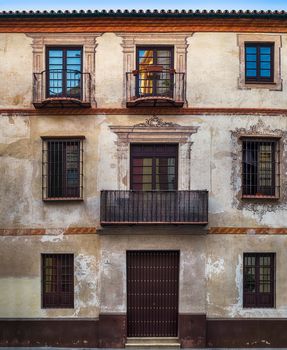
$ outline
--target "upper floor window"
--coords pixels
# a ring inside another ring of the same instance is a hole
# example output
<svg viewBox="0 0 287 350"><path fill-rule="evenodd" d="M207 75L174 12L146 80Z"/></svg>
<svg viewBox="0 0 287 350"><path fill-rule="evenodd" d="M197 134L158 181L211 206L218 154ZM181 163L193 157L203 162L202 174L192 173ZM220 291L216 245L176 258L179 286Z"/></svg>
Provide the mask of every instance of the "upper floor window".
<svg viewBox="0 0 287 350"><path fill-rule="evenodd" d="M47 200L70 199L82 199L83 191L83 137L49 138L43 137L43 199Z"/></svg>
<svg viewBox="0 0 287 350"><path fill-rule="evenodd" d="M73 254L42 254L42 304L43 308L74 308L74 258Z"/></svg>
<svg viewBox="0 0 287 350"><path fill-rule="evenodd" d="M172 77L173 73L172 71L173 65L173 48L169 47L147 48L137 48L137 69L139 73L137 83L137 92L138 96L165 96L172 97L173 93L173 81Z"/></svg>
<svg viewBox="0 0 287 350"><path fill-rule="evenodd" d="M131 72L127 72L127 79L126 83L127 93L127 106L135 106L139 105L144 106L183 106L185 97L185 92L184 88L185 84L185 74L182 72L176 72L174 68L174 48L167 46L149 47L141 46L136 49L136 69Z"/></svg>
<svg viewBox="0 0 287 350"><path fill-rule="evenodd" d="M248 307L267 308L274 307L275 274L275 254L271 253L244 253L243 280L243 306Z"/></svg>
<svg viewBox="0 0 287 350"><path fill-rule="evenodd" d="M242 193L243 197L274 197L279 195L279 147L277 139L266 139L244 138L242 142L243 149L242 160Z"/></svg>
<svg viewBox="0 0 287 350"><path fill-rule="evenodd" d="M86 107L91 107L91 91L92 87L91 80L91 72L84 71L83 52L82 47L54 47L46 46L46 67L40 72L34 72L33 77L33 103L36 108L49 107L73 107L77 106Z"/></svg>
<svg viewBox="0 0 287 350"><path fill-rule="evenodd" d="M172 144L131 144L131 189L134 190L146 191L151 190L177 190L177 169L178 145Z"/></svg>
<svg viewBox="0 0 287 350"><path fill-rule="evenodd" d="M273 82L274 78L274 43L252 42L248 43L245 43L245 77L246 83L262 83L266 82L268 83Z"/></svg>
<svg viewBox="0 0 287 350"><path fill-rule="evenodd" d="M241 89L265 89L281 91L282 89L282 85L280 61L282 42L281 36L277 34L272 35L268 34L262 34L249 33L245 34L238 34L237 39L239 50L239 72L238 87Z"/></svg>
<svg viewBox="0 0 287 350"><path fill-rule="evenodd" d="M53 48L47 48L47 97L68 97L72 98L81 99L82 92L81 88L82 84L82 50L80 47L76 48L68 48L70 47L63 48L55 47Z"/></svg>

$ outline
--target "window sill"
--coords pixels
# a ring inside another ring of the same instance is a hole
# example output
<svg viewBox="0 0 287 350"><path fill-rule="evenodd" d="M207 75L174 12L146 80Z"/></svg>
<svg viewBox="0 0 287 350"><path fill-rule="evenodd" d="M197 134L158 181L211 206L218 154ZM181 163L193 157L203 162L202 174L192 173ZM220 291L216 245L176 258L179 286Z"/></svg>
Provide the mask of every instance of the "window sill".
<svg viewBox="0 0 287 350"><path fill-rule="evenodd" d="M65 310L70 309L74 309L74 306L43 306L40 308L44 310L49 309L58 309L56 310L61 309Z"/></svg>
<svg viewBox="0 0 287 350"><path fill-rule="evenodd" d="M71 201L80 201L78 202L84 201L84 199L79 197L56 197L54 198L44 198L43 201L46 202L54 202Z"/></svg>
<svg viewBox="0 0 287 350"><path fill-rule="evenodd" d="M253 309L256 310L260 310L260 309L264 310L268 309L270 310L274 310L277 308L274 306L243 306L243 310L248 310L248 311Z"/></svg>
<svg viewBox="0 0 287 350"><path fill-rule="evenodd" d="M280 198L281 197L277 196L261 195L242 195L242 197L240 197L244 200L245 199L249 199L253 200L251 199L258 200L262 199L265 200L279 200Z"/></svg>
<svg viewBox="0 0 287 350"><path fill-rule="evenodd" d="M243 81L239 83L239 89L244 89L248 90L253 89L267 89L271 90L280 91L282 90L282 83L280 79L277 83L277 81L269 82L256 81L252 82L253 81Z"/></svg>

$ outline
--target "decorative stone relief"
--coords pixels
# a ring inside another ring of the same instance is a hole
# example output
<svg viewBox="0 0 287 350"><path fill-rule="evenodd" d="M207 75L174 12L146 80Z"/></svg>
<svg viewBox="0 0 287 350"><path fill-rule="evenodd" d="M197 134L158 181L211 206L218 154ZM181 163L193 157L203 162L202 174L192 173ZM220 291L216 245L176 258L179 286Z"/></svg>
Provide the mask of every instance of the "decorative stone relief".
<svg viewBox="0 0 287 350"><path fill-rule="evenodd" d="M130 159L129 155L130 143L179 143L178 172L178 190L190 190L190 155L192 143L191 138L190 140L191 135L197 132L198 128L197 126L184 126L171 122L164 121L156 116L152 116L151 118L146 119L146 121L132 126L110 126L110 129L117 134L118 138L116 142L117 147L118 173L118 189L123 190L129 189L129 179Z"/></svg>
<svg viewBox="0 0 287 350"><path fill-rule="evenodd" d="M166 122L162 120L162 119L155 115L150 118L145 120L145 122L134 125L137 127L178 127L179 125L175 123L171 122Z"/></svg>
<svg viewBox="0 0 287 350"><path fill-rule="evenodd" d="M266 125L260 117L258 122L248 128L236 128L235 130L231 130L232 150L232 161L231 184L234 193L232 206L240 210L244 209L249 210L258 214L261 219L267 212L272 212L281 208L284 209L287 207L287 181L285 175L287 172L287 131L283 131L282 129L271 129L270 126ZM252 136L257 137L268 138L277 137L280 151L279 161L280 163L280 198L274 202L267 199L262 199L257 201L242 199L242 153L242 143L241 138L245 136L248 137Z"/></svg>

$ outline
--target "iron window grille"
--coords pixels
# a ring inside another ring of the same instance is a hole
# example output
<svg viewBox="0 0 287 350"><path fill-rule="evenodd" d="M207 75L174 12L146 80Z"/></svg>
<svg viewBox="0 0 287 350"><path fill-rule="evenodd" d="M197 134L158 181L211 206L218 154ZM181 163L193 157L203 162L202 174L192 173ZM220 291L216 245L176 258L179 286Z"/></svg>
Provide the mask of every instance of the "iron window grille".
<svg viewBox="0 0 287 350"><path fill-rule="evenodd" d="M78 136L76 137L64 137L58 138L42 137L43 141L42 156L42 187L42 195L44 200L59 200L63 199L72 200L76 200L83 199L83 136Z"/></svg>
<svg viewBox="0 0 287 350"><path fill-rule="evenodd" d="M73 254L42 254L42 308L74 308L74 258Z"/></svg>
<svg viewBox="0 0 287 350"><path fill-rule="evenodd" d="M243 273L243 307L248 308L270 308L274 307L275 283L275 253L244 253L243 260L244 260Z"/></svg>
<svg viewBox="0 0 287 350"><path fill-rule="evenodd" d="M249 137L251 138L242 138L242 196L246 198L259 197L273 197L278 198L280 194L280 157L279 142L277 138L271 139L258 139Z"/></svg>
<svg viewBox="0 0 287 350"><path fill-rule="evenodd" d="M274 81L274 43L261 43L252 42L248 43L245 43L245 81L248 83L269 83Z"/></svg>

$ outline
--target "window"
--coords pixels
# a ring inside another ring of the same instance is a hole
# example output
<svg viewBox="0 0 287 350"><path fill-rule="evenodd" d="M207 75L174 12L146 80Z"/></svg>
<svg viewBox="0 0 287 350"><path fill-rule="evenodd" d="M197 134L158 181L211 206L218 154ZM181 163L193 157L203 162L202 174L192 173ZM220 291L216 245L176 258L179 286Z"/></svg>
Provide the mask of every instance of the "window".
<svg viewBox="0 0 287 350"><path fill-rule="evenodd" d="M75 48L66 48L55 47L51 48L47 48L47 69L46 73L47 85L47 98L64 97L79 99L83 98L82 97L82 48L79 47Z"/></svg>
<svg viewBox="0 0 287 350"><path fill-rule="evenodd" d="M273 82L273 78L274 74L273 72L274 68L274 43L260 43L253 42L249 43L245 43L245 79L247 83L260 82L260 83L269 82Z"/></svg>
<svg viewBox="0 0 287 350"><path fill-rule="evenodd" d="M74 308L74 258L73 254L42 254L42 304L43 308Z"/></svg>
<svg viewBox="0 0 287 350"><path fill-rule="evenodd" d="M178 145L172 144L131 144L131 189L134 190L177 190L177 165Z"/></svg>
<svg viewBox="0 0 287 350"><path fill-rule="evenodd" d="M139 73L137 81L137 88L138 96L158 96L173 97L173 48L169 47L142 47L137 49L137 69Z"/></svg>
<svg viewBox="0 0 287 350"><path fill-rule="evenodd" d="M239 72L238 87L241 89L266 89L280 91L282 90L281 68L280 63L280 59L282 43L281 35L275 34L272 35L268 34L257 34L253 33L249 34L237 34L239 50Z"/></svg>
<svg viewBox="0 0 287 350"><path fill-rule="evenodd" d="M275 278L275 254L271 253L245 253L244 256L243 279L243 306L247 308L255 307L260 308L267 308L274 307L274 300Z"/></svg>
<svg viewBox="0 0 287 350"><path fill-rule="evenodd" d="M47 200L52 199L82 199L83 193L83 141L84 137L49 138L43 137L43 199Z"/></svg>
<svg viewBox="0 0 287 350"><path fill-rule="evenodd" d="M263 139L245 138L242 142L243 151L242 158L243 163L242 166L242 193L243 197L279 197L279 147L277 139Z"/></svg>

